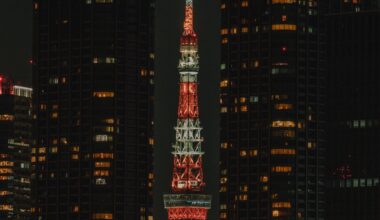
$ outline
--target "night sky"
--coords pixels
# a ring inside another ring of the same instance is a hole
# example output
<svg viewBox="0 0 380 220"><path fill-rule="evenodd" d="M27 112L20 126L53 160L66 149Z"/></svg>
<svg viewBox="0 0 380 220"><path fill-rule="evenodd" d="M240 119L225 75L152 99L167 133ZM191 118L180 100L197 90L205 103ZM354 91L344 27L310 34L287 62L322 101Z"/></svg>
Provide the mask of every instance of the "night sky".
<svg viewBox="0 0 380 220"><path fill-rule="evenodd" d="M0 35L0 73L13 76L16 80L20 80L24 85L31 85L31 67L28 62L32 55L32 0L1 0L0 15L0 26L1 30Z"/></svg>
<svg viewBox="0 0 380 220"><path fill-rule="evenodd" d="M175 135L173 127L176 123L176 118L178 98L178 73L177 69L179 52L179 38L181 34L185 0L157 0L156 11L156 39L155 120L155 136L156 140L155 151L155 203L156 219L165 220L162 198L162 193L170 193L170 183L172 166L171 145L174 141ZM195 29L199 36L200 48L200 73L199 77L200 87L200 107L201 121L204 128L203 133L205 141L203 146L206 152L204 159L205 176L207 183L206 192L213 194L213 206L208 219L217 219L219 170L218 165L219 131L218 104L219 66L219 2L215 0L195 0ZM0 26L2 31L0 35L0 72L9 75L29 85L31 81L31 68L28 61L32 53L32 13L31 0L1 0L0 15Z"/></svg>

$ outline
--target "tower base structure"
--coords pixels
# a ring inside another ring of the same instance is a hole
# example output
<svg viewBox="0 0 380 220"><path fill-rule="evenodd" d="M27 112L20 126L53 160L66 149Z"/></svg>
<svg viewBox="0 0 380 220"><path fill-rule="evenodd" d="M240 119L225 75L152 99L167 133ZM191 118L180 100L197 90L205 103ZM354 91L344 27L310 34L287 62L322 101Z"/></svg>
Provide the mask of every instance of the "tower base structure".
<svg viewBox="0 0 380 220"><path fill-rule="evenodd" d="M202 194L168 194L164 196L164 203L165 207L168 211L168 220L206 220L208 211L211 207L211 196Z"/></svg>

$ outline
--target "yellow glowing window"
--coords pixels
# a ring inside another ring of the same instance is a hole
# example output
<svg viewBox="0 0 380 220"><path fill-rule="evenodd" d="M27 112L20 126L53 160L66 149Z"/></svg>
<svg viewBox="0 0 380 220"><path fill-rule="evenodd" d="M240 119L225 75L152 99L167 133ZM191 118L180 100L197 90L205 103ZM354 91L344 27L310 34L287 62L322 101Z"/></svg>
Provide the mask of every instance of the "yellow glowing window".
<svg viewBox="0 0 380 220"><path fill-rule="evenodd" d="M240 153L241 158L242 157L246 157L247 155L247 151L245 150L241 150Z"/></svg>
<svg viewBox="0 0 380 220"><path fill-rule="evenodd" d="M263 183L268 182L269 179L268 176L261 176L260 178L260 182L265 182Z"/></svg>
<svg viewBox="0 0 380 220"><path fill-rule="evenodd" d="M113 214L111 213L96 213L92 215L92 219L103 220L112 220L113 218Z"/></svg>
<svg viewBox="0 0 380 220"><path fill-rule="evenodd" d="M94 92L93 95L94 97L101 98L110 98L114 97L114 92L107 92L101 91L103 92Z"/></svg>
<svg viewBox="0 0 380 220"><path fill-rule="evenodd" d="M294 128L296 125L294 121L273 121L272 123L272 127L276 128L281 127L290 128Z"/></svg>
<svg viewBox="0 0 380 220"><path fill-rule="evenodd" d="M51 118L55 119L58 118L58 114L59 116L58 112L55 112L51 113Z"/></svg>
<svg viewBox="0 0 380 220"><path fill-rule="evenodd" d="M243 27L242 29L242 33L248 33L249 29L248 27Z"/></svg>
<svg viewBox="0 0 380 220"><path fill-rule="evenodd" d="M229 33L228 29L226 28L222 29L221 30L221 35L225 35Z"/></svg>
<svg viewBox="0 0 380 220"><path fill-rule="evenodd" d="M105 119L104 122L108 124L114 124L114 119L112 118L108 118L110 119Z"/></svg>
<svg viewBox="0 0 380 220"><path fill-rule="evenodd" d="M79 152L80 151L80 147L78 146L73 146L72 149L73 152Z"/></svg>
<svg viewBox="0 0 380 220"><path fill-rule="evenodd" d="M296 0L272 0L272 4L292 4L296 3Z"/></svg>
<svg viewBox="0 0 380 220"><path fill-rule="evenodd" d="M272 204L272 208L290 208L292 207L290 202L273 202Z"/></svg>
<svg viewBox="0 0 380 220"><path fill-rule="evenodd" d="M0 205L0 211L13 211L13 206L8 204L4 204Z"/></svg>
<svg viewBox="0 0 380 220"><path fill-rule="evenodd" d="M279 217L280 215L280 214L279 210L273 210L272 212L272 216L275 217Z"/></svg>
<svg viewBox="0 0 380 220"><path fill-rule="evenodd" d="M109 176L109 171L107 170L95 170L94 172L94 176Z"/></svg>
<svg viewBox="0 0 380 220"><path fill-rule="evenodd" d="M271 149L271 154L274 155L295 155L296 153L295 149Z"/></svg>
<svg viewBox="0 0 380 220"><path fill-rule="evenodd" d="M246 103L247 99L246 97L240 97L240 103Z"/></svg>
<svg viewBox="0 0 380 220"><path fill-rule="evenodd" d="M220 180L220 183L223 184L227 183L228 179L226 177L222 177Z"/></svg>
<svg viewBox="0 0 380 220"><path fill-rule="evenodd" d="M227 187L226 186L222 186L222 188L221 186L219 192L227 192Z"/></svg>
<svg viewBox="0 0 380 220"><path fill-rule="evenodd" d="M109 162L95 162L95 167L100 168L109 168L111 165L111 163Z"/></svg>
<svg viewBox="0 0 380 220"><path fill-rule="evenodd" d="M248 107L246 106L241 106L240 109L241 112L247 112L248 111Z"/></svg>
<svg viewBox="0 0 380 220"><path fill-rule="evenodd" d="M14 116L12 115L2 114L4 115L0 115L0 121L13 121L14 120Z"/></svg>
<svg viewBox="0 0 380 220"><path fill-rule="evenodd" d="M222 80L220 83L220 87L223 88L228 87L228 80Z"/></svg>
<svg viewBox="0 0 380 220"><path fill-rule="evenodd" d="M51 154L52 152L53 154L58 152L58 147L51 147L50 150Z"/></svg>
<svg viewBox="0 0 380 220"><path fill-rule="evenodd" d="M293 104L287 104L282 103L278 104L275 104L275 109L278 110L290 110L294 108Z"/></svg>
<svg viewBox="0 0 380 220"><path fill-rule="evenodd" d="M45 104L40 104L40 110L46 110L47 109L47 105Z"/></svg>
<svg viewBox="0 0 380 220"><path fill-rule="evenodd" d="M241 6L244 7L248 7L249 6L249 2L247 0L243 0L245 1L242 1Z"/></svg>
<svg viewBox="0 0 380 220"><path fill-rule="evenodd" d="M237 34L238 30L236 27L235 28L231 28L231 31L230 29L231 34Z"/></svg>
<svg viewBox="0 0 380 220"><path fill-rule="evenodd" d="M287 31L295 31L297 28L297 26L293 24L273 24L272 26L272 30Z"/></svg>
<svg viewBox="0 0 380 220"><path fill-rule="evenodd" d="M220 218L223 219L227 219L227 213L225 212L221 212L220 214Z"/></svg>
<svg viewBox="0 0 380 220"><path fill-rule="evenodd" d="M74 160L79 160L79 155L77 154L73 154L72 156L71 154L71 159Z"/></svg>
<svg viewBox="0 0 380 220"><path fill-rule="evenodd" d="M248 188L249 190L248 185L242 185L244 186L240 186L240 191L243 192L248 192Z"/></svg>
<svg viewBox="0 0 380 220"><path fill-rule="evenodd" d="M43 154L46 153L46 148L44 147L40 148L39 148L38 152Z"/></svg>
<svg viewBox="0 0 380 220"><path fill-rule="evenodd" d="M290 172L292 171L292 167L290 166L274 166L273 168L272 166L272 171L274 172L283 173Z"/></svg>
<svg viewBox="0 0 380 220"><path fill-rule="evenodd" d="M113 159L113 153L94 153L93 156L94 159Z"/></svg>
<svg viewBox="0 0 380 220"><path fill-rule="evenodd" d="M227 44L228 42L228 38L223 38L222 40L222 44Z"/></svg>
<svg viewBox="0 0 380 220"><path fill-rule="evenodd" d="M227 107L221 107L221 108L220 112L223 113L227 113L228 111Z"/></svg>

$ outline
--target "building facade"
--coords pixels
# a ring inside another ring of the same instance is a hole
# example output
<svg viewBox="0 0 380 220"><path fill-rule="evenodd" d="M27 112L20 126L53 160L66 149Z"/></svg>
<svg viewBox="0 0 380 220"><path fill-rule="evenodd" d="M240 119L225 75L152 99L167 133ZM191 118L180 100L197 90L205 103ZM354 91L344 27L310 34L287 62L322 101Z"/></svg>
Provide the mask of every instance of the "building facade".
<svg viewBox="0 0 380 220"><path fill-rule="evenodd" d="M379 84L380 80L378 64L380 55L380 2L376 1L331 1L330 10L327 16L328 24L328 120L328 196L328 219L341 220L355 220L364 219L373 220L380 219L380 167L378 163L380 156L379 144L380 124L380 107L378 102L380 94Z"/></svg>
<svg viewBox="0 0 380 220"><path fill-rule="evenodd" d="M153 30L154 0L34 0L34 50L33 59L34 113L36 118L34 130L35 141L31 158L33 170L32 179L34 206L33 219L152 219L152 196L153 174L152 162L153 132L153 65L154 61L153 44Z"/></svg>
<svg viewBox="0 0 380 220"><path fill-rule="evenodd" d="M32 135L32 114L31 112L32 108L31 104L32 100L32 89L18 85L14 85L11 78L0 75L0 219L12 219L21 220L30 218L31 210L31 192L30 177L31 173L30 166L30 146Z"/></svg>
<svg viewBox="0 0 380 220"><path fill-rule="evenodd" d="M327 9L326 1L271 0L267 1L251 0L233 1L221 0L221 41L222 53L221 62L220 103L221 125L220 168L220 219L261 220L275 219L288 220L300 219L317 220L325 219L324 168L325 156L324 101L326 45L326 37L322 15Z"/></svg>

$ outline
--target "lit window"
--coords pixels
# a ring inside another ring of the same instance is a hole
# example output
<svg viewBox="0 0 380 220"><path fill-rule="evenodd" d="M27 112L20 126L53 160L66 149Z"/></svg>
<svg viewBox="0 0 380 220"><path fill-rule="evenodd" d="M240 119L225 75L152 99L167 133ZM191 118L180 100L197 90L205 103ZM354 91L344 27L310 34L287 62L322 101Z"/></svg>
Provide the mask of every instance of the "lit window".
<svg viewBox="0 0 380 220"><path fill-rule="evenodd" d="M233 28L231 28L230 33L233 34L237 34L238 33L238 29L235 27Z"/></svg>
<svg viewBox="0 0 380 220"><path fill-rule="evenodd" d="M248 33L249 29L248 27L243 27L242 29L242 33Z"/></svg>
<svg viewBox="0 0 380 220"><path fill-rule="evenodd" d="M288 21L287 20L287 16L286 15L282 15L281 20L284 22Z"/></svg>
<svg viewBox="0 0 380 220"><path fill-rule="evenodd" d="M74 160L79 160L79 155L77 154L73 154L72 156L71 154L71 159Z"/></svg>
<svg viewBox="0 0 380 220"><path fill-rule="evenodd" d="M295 149L271 149L271 154L274 155L295 155L296 152Z"/></svg>
<svg viewBox="0 0 380 220"><path fill-rule="evenodd" d="M269 179L268 176L261 176L260 178L260 182L264 182L264 183L268 182Z"/></svg>
<svg viewBox="0 0 380 220"><path fill-rule="evenodd" d="M280 214L279 210L273 210L272 212L272 216L275 217L279 217L280 215Z"/></svg>
<svg viewBox="0 0 380 220"><path fill-rule="evenodd" d="M0 115L0 121L13 121L14 120L14 116L12 115L2 114L4 115Z"/></svg>
<svg viewBox="0 0 380 220"><path fill-rule="evenodd" d="M222 80L220 83L220 87L223 88L228 87L228 80Z"/></svg>
<svg viewBox="0 0 380 220"><path fill-rule="evenodd" d="M50 150L51 153L54 154L58 152L58 147L51 147Z"/></svg>
<svg viewBox="0 0 380 220"><path fill-rule="evenodd" d="M39 162L43 162L46 161L46 157L44 156L39 156L38 159Z"/></svg>
<svg viewBox="0 0 380 220"><path fill-rule="evenodd" d="M220 180L220 183L223 184L227 183L227 179L228 180L226 177L222 177Z"/></svg>
<svg viewBox="0 0 380 220"><path fill-rule="evenodd" d="M226 107L221 107L221 108L220 112L223 113L227 113L228 112L228 108Z"/></svg>
<svg viewBox="0 0 380 220"><path fill-rule="evenodd" d="M282 103L278 104L275 104L275 109L278 110L290 110L294 108L293 104L287 104Z"/></svg>
<svg viewBox="0 0 380 220"><path fill-rule="evenodd" d="M107 183L106 184L106 179L102 178L97 178L95 182L96 185L106 185Z"/></svg>
<svg viewBox="0 0 380 220"><path fill-rule="evenodd" d="M224 28L225 29L221 29L221 35L227 35L229 33L228 29Z"/></svg>
<svg viewBox="0 0 380 220"><path fill-rule="evenodd" d="M292 171L292 167L288 166L274 166L276 167L272 167L272 171L274 172L281 173L291 172Z"/></svg>
<svg viewBox="0 0 380 220"><path fill-rule="evenodd" d="M272 208L290 208L292 207L290 202L273 202L272 204Z"/></svg>
<svg viewBox="0 0 380 220"><path fill-rule="evenodd" d="M107 168L111 167L111 162L95 162L95 167L98 168Z"/></svg>
<svg viewBox="0 0 380 220"><path fill-rule="evenodd" d="M94 159L113 159L113 153L94 153L93 156Z"/></svg>
<svg viewBox="0 0 380 220"><path fill-rule="evenodd" d="M228 38L223 38L222 40L222 44L227 44L228 42Z"/></svg>
<svg viewBox="0 0 380 220"><path fill-rule="evenodd" d="M248 111L248 107L246 106L241 106L240 109L241 112L247 112Z"/></svg>
<svg viewBox="0 0 380 220"><path fill-rule="evenodd" d="M59 116L58 112L52 112L51 114L51 118L54 119L58 118L58 114Z"/></svg>
<svg viewBox="0 0 380 220"><path fill-rule="evenodd" d="M296 125L294 121L273 121L272 123L272 127L277 128L281 127L290 128L294 128Z"/></svg>
<svg viewBox="0 0 380 220"><path fill-rule="evenodd" d="M240 97L240 103L246 103L246 99L247 101L246 97Z"/></svg>
<svg viewBox="0 0 380 220"><path fill-rule="evenodd" d="M0 211L13 211L13 206L8 204L4 204L0 205Z"/></svg>
<svg viewBox="0 0 380 220"><path fill-rule="evenodd" d="M114 124L114 119L112 118L108 118L110 119L104 119L104 122L108 124Z"/></svg>
<svg viewBox="0 0 380 220"><path fill-rule="evenodd" d="M38 152L41 154L45 154L46 152L46 148L44 147L40 148L39 148Z"/></svg>
<svg viewBox="0 0 380 220"><path fill-rule="evenodd" d="M248 1L247 0L243 0L245 1L242 1L241 6L244 7L248 7L249 5Z"/></svg>
<svg viewBox="0 0 380 220"><path fill-rule="evenodd" d="M0 196L12 195L11 194L11 192L7 191L0 191Z"/></svg>
<svg viewBox="0 0 380 220"><path fill-rule="evenodd" d="M74 213L78 213L79 211L79 206L77 205L75 206L74 206L72 210Z"/></svg>
<svg viewBox="0 0 380 220"><path fill-rule="evenodd" d="M259 101L259 97L257 96L251 96L250 98L250 102L253 103L258 103Z"/></svg>
<svg viewBox="0 0 380 220"><path fill-rule="evenodd" d="M148 141L149 145L154 145L154 143L155 143L153 138L149 138Z"/></svg>
<svg viewBox="0 0 380 220"><path fill-rule="evenodd" d="M248 199L248 195L246 194L241 194L243 195L239 195L239 200L242 201L247 201Z"/></svg>
<svg viewBox="0 0 380 220"><path fill-rule="evenodd" d="M226 4L224 3L222 4L221 5L221 9L225 9L226 8Z"/></svg>
<svg viewBox="0 0 380 220"><path fill-rule="evenodd" d="M241 150L240 153L241 158L242 157L246 157L247 155L247 154L246 150Z"/></svg>
<svg viewBox="0 0 380 220"><path fill-rule="evenodd" d="M109 142L113 141L113 136L107 135L96 135L94 138L95 141L98 142Z"/></svg>
<svg viewBox="0 0 380 220"><path fill-rule="evenodd" d="M295 31L297 28L297 26L293 24L273 24L272 26L272 30L288 31Z"/></svg>
<svg viewBox="0 0 380 220"><path fill-rule="evenodd" d="M277 137L287 137L291 138L295 137L295 131L293 130L275 130L277 131L272 131L272 136Z"/></svg>
<svg viewBox="0 0 380 220"><path fill-rule="evenodd" d="M101 91L103 92L93 92L93 96L99 98L110 98L114 97L114 92L107 92Z"/></svg>
<svg viewBox="0 0 380 220"><path fill-rule="evenodd" d="M99 58L101 57L96 57L94 58L93 59L93 63L96 64L106 63L107 64L112 64L116 63L116 59L113 57L107 57L103 58L105 57Z"/></svg>
<svg viewBox="0 0 380 220"><path fill-rule="evenodd" d="M109 171L107 170L95 170L93 175L96 176L109 176Z"/></svg>
<svg viewBox="0 0 380 220"><path fill-rule="evenodd" d="M109 213L96 213L92 215L92 219L108 220L112 220L113 218L113 214Z"/></svg>
<svg viewBox="0 0 380 220"><path fill-rule="evenodd" d="M223 149L227 149L228 147L228 143L227 142L223 142L222 144L221 142L221 148Z"/></svg>

